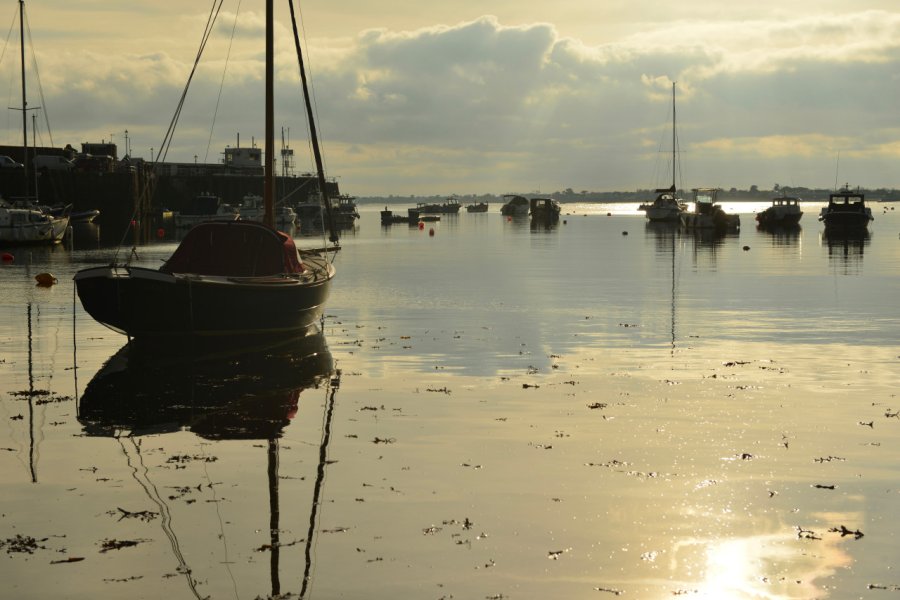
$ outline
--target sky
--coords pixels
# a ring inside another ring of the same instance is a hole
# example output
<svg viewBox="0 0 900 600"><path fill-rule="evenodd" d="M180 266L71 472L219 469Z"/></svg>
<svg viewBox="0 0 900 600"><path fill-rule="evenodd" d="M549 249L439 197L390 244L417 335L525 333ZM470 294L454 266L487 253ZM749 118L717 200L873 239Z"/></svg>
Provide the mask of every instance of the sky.
<svg viewBox="0 0 900 600"><path fill-rule="evenodd" d="M679 187L770 188L774 186L900 188L900 4L895 0L856 0L723 2L636 0L474 1L428 4L406 0L360 1L297 0L327 175L337 178L342 191L359 196L545 193L561 190L618 191L666 187L671 183L672 83L676 84ZM62 145L113 140L124 155L126 133L132 156L156 158L190 73L209 14L218 1L26 0L26 90L39 145ZM225 0L191 85L166 160L219 162L225 146L263 144L263 0ZM313 170L286 2L276 0L276 136L295 149L297 173ZM18 145L22 139L21 96L17 1L6 0L0 14L3 32L0 80L8 108L0 143Z"/></svg>

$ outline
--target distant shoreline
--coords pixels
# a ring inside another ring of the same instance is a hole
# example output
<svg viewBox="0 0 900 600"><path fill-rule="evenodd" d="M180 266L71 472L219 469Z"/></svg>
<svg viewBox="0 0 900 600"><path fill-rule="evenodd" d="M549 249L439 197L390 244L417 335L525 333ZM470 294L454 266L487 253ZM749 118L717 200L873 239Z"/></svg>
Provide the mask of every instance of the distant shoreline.
<svg viewBox="0 0 900 600"><path fill-rule="evenodd" d="M826 202L833 189L784 188L777 190L721 190L718 196L718 201L731 202L766 202L783 195L799 198L801 202ZM576 193L568 191L549 193L520 193L519 195L529 197L551 197L563 204L576 203L626 203L645 202L653 199L656 193L652 190L640 190L632 192L586 192ZM441 195L419 196L357 197L356 201L361 204L413 204L425 202L438 203L452 198L464 205L482 202L490 204L501 204L505 202L504 195L484 194L480 195L445 196ZM870 202L900 202L900 191L892 189L880 189L868 190L860 188ZM682 191L682 197L689 202L691 194L690 190Z"/></svg>

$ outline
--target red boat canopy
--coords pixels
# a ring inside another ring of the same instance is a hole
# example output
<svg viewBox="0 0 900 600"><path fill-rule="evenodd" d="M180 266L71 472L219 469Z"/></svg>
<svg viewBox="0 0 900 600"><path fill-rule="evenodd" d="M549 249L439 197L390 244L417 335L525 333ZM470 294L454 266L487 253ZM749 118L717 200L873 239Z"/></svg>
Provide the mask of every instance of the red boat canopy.
<svg viewBox="0 0 900 600"><path fill-rule="evenodd" d="M261 223L249 221L223 221L199 224L188 231L178 248L160 270L167 273L191 273L203 275L242 277L278 275L284 273L299 273L304 270L292 238Z"/></svg>

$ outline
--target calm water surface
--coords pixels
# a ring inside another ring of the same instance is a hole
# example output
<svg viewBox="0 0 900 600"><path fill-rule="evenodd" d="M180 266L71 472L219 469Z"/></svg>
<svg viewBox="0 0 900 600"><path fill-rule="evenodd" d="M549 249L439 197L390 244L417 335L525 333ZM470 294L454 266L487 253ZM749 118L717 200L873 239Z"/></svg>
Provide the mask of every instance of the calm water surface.
<svg viewBox="0 0 900 600"><path fill-rule="evenodd" d="M74 247L12 249L15 260L0 267L0 462L3 505L0 514L0 572L9 598L529 598L756 598L785 599L895 597L899 592L897 507L900 502L900 316L900 217L890 204L875 204L870 236L862 240L825 240L814 204L806 207L800 232L763 233L755 230L751 204L725 207L742 212L743 231L723 238L699 237L648 225L633 205L566 205L560 226L548 230L501 217L495 204L489 214L462 214L419 228L379 225L379 207L364 206L357 230L345 234L323 332L287 344L232 348L127 348L124 338L91 321L75 298L71 276L82 267L111 260L91 231L77 232ZM169 240L135 250L139 264L159 264L176 246ZM60 279L51 289L34 286L34 275L48 270Z"/></svg>

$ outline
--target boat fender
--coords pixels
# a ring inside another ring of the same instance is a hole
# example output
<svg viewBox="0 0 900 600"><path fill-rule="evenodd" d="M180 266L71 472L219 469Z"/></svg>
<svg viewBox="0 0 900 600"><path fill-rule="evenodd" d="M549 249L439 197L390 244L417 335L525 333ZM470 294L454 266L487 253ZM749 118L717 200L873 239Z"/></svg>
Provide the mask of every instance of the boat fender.
<svg viewBox="0 0 900 600"><path fill-rule="evenodd" d="M10 263L14 261L14 255L8 252L4 252L2 255L2 261L5 263Z"/></svg>
<svg viewBox="0 0 900 600"><path fill-rule="evenodd" d="M45 273L40 273L35 276L35 280L37 281L37 285L42 286L51 286L58 282L57 278L50 273L44 272Z"/></svg>

